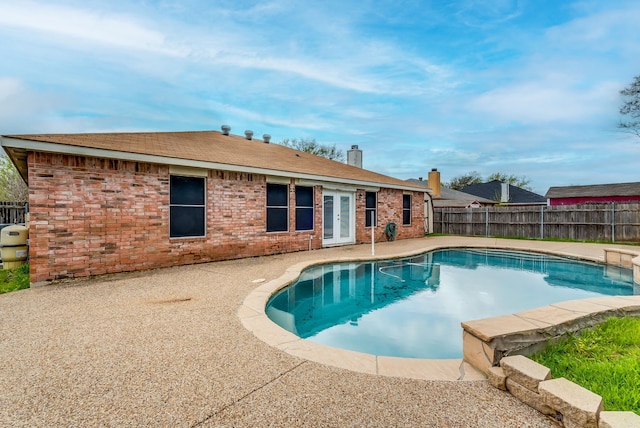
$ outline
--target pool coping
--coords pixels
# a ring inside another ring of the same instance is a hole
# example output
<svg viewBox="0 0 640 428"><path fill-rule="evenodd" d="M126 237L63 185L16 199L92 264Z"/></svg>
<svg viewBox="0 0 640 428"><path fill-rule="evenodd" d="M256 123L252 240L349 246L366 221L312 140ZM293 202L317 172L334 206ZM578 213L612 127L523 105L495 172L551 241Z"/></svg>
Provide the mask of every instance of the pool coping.
<svg viewBox="0 0 640 428"><path fill-rule="evenodd" d="M460 359L417 359L381 356L346 350L318 344L303 339L272 322L266 314L265 309L268 301L273 294L295 281L304 269L314 265L338 262L355 262L409 257L431 251L449 248L484 248L528 251L549 254L602 263L606 263L604 247L597 245L573 243L561 243L550 241L527 241L486 238L475 238L452 240L442 243L432 242L427 238L424 245L410 251L379 255L354 255L350 257L332 257L298 263L291 266L280 277L260 285L247 295L238 311L238 316L244 327L264 342L293 356L330 366L368 374L424 380L467 381L475 381L487 379L483 372L486 366L474 367L476 361L467 361L466 354ZM517 334L523 330L523 326L515 322L513 329L502 329L501 334ZM640 248L637 252L621 248L621 252L631 252L637 255L634 259L634 269L640 265ZM637 303L640 308L640 296L630 296L635 298L628 304ZM485 321L491 323L487 320L463 321L462 326L471 322ZM545 307L530 310L539 310L543 312ZM594 307L594 312L601 312ZM608 251L613 250L607 246Z"/></svg>

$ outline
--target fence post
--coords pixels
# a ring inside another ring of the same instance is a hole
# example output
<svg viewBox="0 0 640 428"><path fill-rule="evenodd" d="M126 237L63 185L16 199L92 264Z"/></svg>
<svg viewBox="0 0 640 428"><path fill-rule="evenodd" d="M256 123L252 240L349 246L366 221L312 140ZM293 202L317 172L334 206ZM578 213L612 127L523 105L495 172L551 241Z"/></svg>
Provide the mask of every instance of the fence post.
<svg viewBox="0 0 640 428"><path fill-rule="evenodd" d="M612 212L611 226L612 242L616 243L615 242L615 202L612 202L611 205L611 214Z"/></svg>
<svg viewBox="0 0 640 428"><path fill-rule="evenodd" d="M622 241L640 242L640 201L633 203L614 203L610 201L605 203L556 206L545 205L526 209L505 207L499 208L485 207L485 236L489 237L495 234L507 236L521 236L523 229L527 231L527 237L532 239L565 238L595 240L607 239L606 234L608 228L611 235L606 242L615 243ZM443 234L451 233L464 234L469 220L463 214L470 212L466 208L442 207L435 210L440 210L442 216L440 220ZM475 222L475 212L472 218L475 236L482 236L481 227L482 219L478 211L478 223ZM518 213L520 217L512 222L510 218L513 212L513 219ZM620 228L616 218L620 210ZM607 224L607 215L611 216ZM618 228L621 234L618 238ZM448 213L449 218L445 219ZM539 228L538 232L534 231Z"/></svg>
<svg viewBox="0 0 640 428"><path fill-rule="evenodd" d="M488 207L485 207L485 237L488 237L489 228L488 223Z"/></svg>

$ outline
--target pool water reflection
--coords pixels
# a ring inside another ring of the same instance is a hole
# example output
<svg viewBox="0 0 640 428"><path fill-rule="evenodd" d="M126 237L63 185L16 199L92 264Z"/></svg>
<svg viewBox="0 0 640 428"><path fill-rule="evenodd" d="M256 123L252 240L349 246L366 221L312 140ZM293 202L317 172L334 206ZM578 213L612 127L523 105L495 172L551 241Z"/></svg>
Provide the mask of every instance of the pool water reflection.
<svg viewBox="0 0 640 428"><path fill-rule="evenodd" d="M273 296L265 310L271 320L300 337L321 344L378 355L412 358L460 358L462 354L461 321L509 314L562 301L606 295L627 295L640 294L638 287L633 287L632 270L539 254L500 250L451 249L436 251L405 259L320 265L304 270L298 281Z"/></svg>

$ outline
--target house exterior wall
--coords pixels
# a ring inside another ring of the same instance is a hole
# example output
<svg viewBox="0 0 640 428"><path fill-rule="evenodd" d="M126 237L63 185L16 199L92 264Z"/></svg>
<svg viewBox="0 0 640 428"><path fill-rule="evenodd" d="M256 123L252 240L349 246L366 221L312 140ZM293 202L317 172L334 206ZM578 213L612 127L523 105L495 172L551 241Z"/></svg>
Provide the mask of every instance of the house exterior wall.
<svg viewBox="0 0 640 428"><path fill-rule="evenodd" d="M192 238L169 238L169 166L136 162L47 153L30 152L28 156L30 217L30 274L32 283L41 283L58 279L80 277L298 251L322 248L322 186L314 186L314 231L295 231L295 184L289 186L289 232L266 233L266 179L265 175L209 170L206 181L206 237ZM398 239L422 236L422 193L412 198L412 226L402 226L402 191L381 189L379 199L379 238L387 220L398 223ZM358 191L363 197L356 197L356 242L370 242L370 235L364 234L364 192Z"/></svg>
<svg viewBox="0 0 640 428"><path fill-rule="evenodd" d="M640 202L640 195L635 196L621 196L599 197L586 197L564 198L553 198L549 199L549 205L553 206L564 205L569 205L589 203L596 203L619 202Z"/></svg>
<svg viewBox="0 0 640 428"><path fill-rule="evenodd" d="M393 222L397 225L397 230L396 239L407 239L420 237L425 235L424 224L424 193L420 192L404 192L400 190L388 189L380 189L377 196L377 224L374 231L375 242L386 241L385 228L388 223ZM356 197L356 241L359 243L371 243L371 229L364 227L365 223L365 212L366 202L364 190L358 190ZM402 225L403 213L403 202L402 200L403 194L411 193L411 225Z"/></svg>

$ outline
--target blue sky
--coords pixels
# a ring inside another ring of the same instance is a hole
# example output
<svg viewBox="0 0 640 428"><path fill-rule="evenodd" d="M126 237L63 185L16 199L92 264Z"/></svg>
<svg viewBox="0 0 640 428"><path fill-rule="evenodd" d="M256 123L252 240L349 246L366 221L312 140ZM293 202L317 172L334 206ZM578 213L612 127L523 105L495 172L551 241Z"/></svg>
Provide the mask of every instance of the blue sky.
<svg viewBox="0 0 640 428"><path fill-rule="evenodd" d="M640 138L618 131L620 92L640 71L640 3L636 0L563 1L559 0L356 1L134 0L66 0L28 1L0 0L0 134L141 131L219 130L222 124L229 124L236 135L250 128L258 137L267 132L275 142L288 138L312 138L346 151L355 143L363 150L364 168L404 179L426 177L431 167L441 170L443 182L474 169L485 176L496 171L528 177L534 190L543 195L550 186L640 181Z"/></svg>

